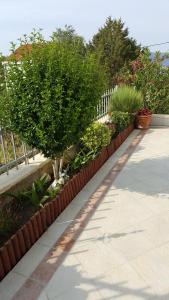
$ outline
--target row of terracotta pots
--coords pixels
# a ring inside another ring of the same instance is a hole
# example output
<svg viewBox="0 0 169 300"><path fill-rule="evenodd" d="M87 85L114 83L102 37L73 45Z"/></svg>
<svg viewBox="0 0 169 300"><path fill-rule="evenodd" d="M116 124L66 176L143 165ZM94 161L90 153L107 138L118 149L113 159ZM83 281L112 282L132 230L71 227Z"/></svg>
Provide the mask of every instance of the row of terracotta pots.
<svg viewBox="0 0 169 300"><path fill-rule="evenodd" d="M25 225L20 229L6 242L4 246L0 248L0 279L1 281L4 277L16 264L31 247L54 221L68 205L100 168L105 162L116 150L122 143L126 139L133 129L133 125L131 125L113 139L110 145L102 150L95 160L92 161L75 175L65 184L63 188L54 200L51 201L44 205L44 207L37 211Z"/></svg>

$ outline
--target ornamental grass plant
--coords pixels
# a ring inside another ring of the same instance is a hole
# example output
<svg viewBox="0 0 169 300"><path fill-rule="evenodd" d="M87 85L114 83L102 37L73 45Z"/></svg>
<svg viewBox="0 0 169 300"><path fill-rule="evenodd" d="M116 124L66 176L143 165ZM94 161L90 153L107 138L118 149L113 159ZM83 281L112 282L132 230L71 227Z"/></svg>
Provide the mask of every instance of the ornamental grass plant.
<svg viewBox="0 0 169 300"><path fill-rule="evenodd" d="M121 86L114 92L113 93L110 100L110 106L109 110L112 112L114 111L118 111L132 113L136 113L143 105L143 97L141 93L132 87L126 85L122 85L124 86Z"/></svg>

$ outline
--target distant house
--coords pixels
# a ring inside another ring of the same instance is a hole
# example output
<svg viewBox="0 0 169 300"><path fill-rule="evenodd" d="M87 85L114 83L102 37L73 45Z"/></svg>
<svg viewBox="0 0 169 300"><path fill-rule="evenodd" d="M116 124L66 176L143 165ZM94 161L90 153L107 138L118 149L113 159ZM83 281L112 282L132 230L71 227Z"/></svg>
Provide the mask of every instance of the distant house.
<svg viewBox="0 0 169 300"><path fill-rule="evenodd" d="M14 51L15 52L9 55L10 56L5 57L2 64L3 64L4 68L4 74L6 78L6 74L9 64L7 63L13 59L17 59L16 60L18 63L19 64L22 58L25 54L30 54L32 50L32 45L30 44L25 44L20 46Z"/></svg>
<svg viewBox="0 0 169 300"><path fill-rule="evenodd" d="M30 44L24 44L26 45L22 45L15 50L14 53L11 54L7 57L6 58L7 61L12 60L10 59L16 58L17 61L21 60L22 56L26 54L30 54L32 50L32 45Z"/></svg>

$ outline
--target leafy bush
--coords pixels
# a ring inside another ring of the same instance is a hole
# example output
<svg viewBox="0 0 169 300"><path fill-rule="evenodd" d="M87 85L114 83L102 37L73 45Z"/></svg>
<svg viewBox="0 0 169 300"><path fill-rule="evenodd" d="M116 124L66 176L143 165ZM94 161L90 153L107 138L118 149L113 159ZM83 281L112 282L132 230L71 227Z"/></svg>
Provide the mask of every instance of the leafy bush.
<svg viewBox="0 0 169 300"><path fill-rule="evenodd" d="M116 91L114 91L111 97L110 104L110 111L120 111L125 112L134 113L140 109L143 105L143 97L141 93L132 87L126 85L122 85L124 86L120 86Z"/></svg>
<svg viewBox="0 0 169 300"><path fill-rule="evenodd" d="M109 144L111 139L111 132L109 128L104 124L98 122L94 122L87 128L84 135L81 139L82 142L84 146L85 147L91 151L95 152L95 153L99 151L101 149Z"/></svg>
<svg viewBox="0 0 169 300"><path fill-rule="evenodd" d="M88 162L94 159L95 159L96 155L97 155L93 150L91 151L85 152L82 148L77 154L73 160L71 162L69 168L70 172L72 172L76 171L80 169L84 166L87 165Z"/></svg>
<svg viewBox="0 0 169 300"><path fill-rule="evenodd" d="M70 166L70 172L77 170L84 166L90 161L94 159L99 151L110 143L112 133L110 129L109 129L107 125L99 123L100 122L94 122L86 129L85 133L81 139L81 143L79 152L76 154L75 158L71 161Z"/></svg>
<svg viewBox="0 0 169 300"><path fill-rule="evenodd" d="M131 117L129 113L125 112L122 112L116 111L112 113L111 117L112 121L115 126L116 131L115 134L117 134L122 131L129 125L131 121Z"/></svg>
<svg viewBox="0 0 169 300"><path fill-rule="evenodd" d="M12 129L29 145L41 151L45 156L53 159L62 156L64 150L77 142L91 122L96 112L96 107L104 88L104 76L94 55L81 53L78 48L83 46L78 43L69 42L66 38L56 38L56 34L49 42L46 42L40 33L33 32L32 35L21 42L23 51L21 58L22 63L18 63L15 49L13 49L13 55L8 63L9 65L7 74L8 88L10 99L10 110ZM31 44L31 47L27 47Z"/></svg>

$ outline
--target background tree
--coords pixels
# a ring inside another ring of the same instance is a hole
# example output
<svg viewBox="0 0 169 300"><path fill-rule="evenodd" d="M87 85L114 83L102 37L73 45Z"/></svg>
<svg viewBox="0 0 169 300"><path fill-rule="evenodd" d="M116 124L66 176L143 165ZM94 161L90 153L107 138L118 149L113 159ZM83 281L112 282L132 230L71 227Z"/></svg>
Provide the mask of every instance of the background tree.
<svg viewBox="0 0 169 300"><path fill-rule="evenodd" d="M116 84L117 75L120 70L124 65L129 63L129 61L133 60L138 56L140 51L140 47L133 38L130 38L129 35L128 28L125 28L123 23L121 19L117 20L116 19L112 20L112 18L108 17L103 27L99 29L98 33L94 35L92 40L88 46L91 51L97 53L100 62L104 67L107 75L107 79L109 87L111 87Z"/></svg>
<svg viewBox="0 0 169 300"><path fill-rule="evenodd" d="M122 70L119 78L119 82L129 84L133 86L142 92L145 106L155 113L162 113L169 114L169 68L162 65L164 60L169 57L167 53L162 55L159 51L155 53L153 59L152 59L150 51L148 49L144 49L144 50L137 59L130 63L129 67Z"/></svg>
<svg viewBox="0 0 169 300"><path fill-rule="evenodd" d="M12 129L29 145L38 149L47 157L55 159L62 156L64 150L73 144L77 143L82 135L87 126L91 123L96 113L96 107L104 89L104 77L99 65L94 55L89 53L84 56L79 52L79 48L76 43L69 43L63 39L58 40L54 36L50 41L46 42L43 38L40 33L33 32L30 37L26 37L21 43L27 50L27 45L31 43L31 51L23 51L22 60L18 62L14 54L10 60L7 74L8 88L10 99L10 110ZM15 47L12 52L15 54Z"/></svg>
<svg viewBox="0 0 169 300"><path fill-rule="evenodd" d="M73 44L74 47L76 47L76 49L79 49L80 54L85 55L86 53L86 45L85 41L83 37L78 35L75 30L71 25L65 25L65 27L63 28L57 28L56 31L53 32L52 37L53 41L55 41L58 43L62 43L62 42L70 44Z"/></svg>
<svg viewBox="0 0 169 300"><path fill-rule="evenodd" d="M9 121L8 106L9 104L6 91L5 71L5 66L4 61L5 63L5 57L1 55L0 56L0 128L2 125L7 127L9 125Z"/></svg>

